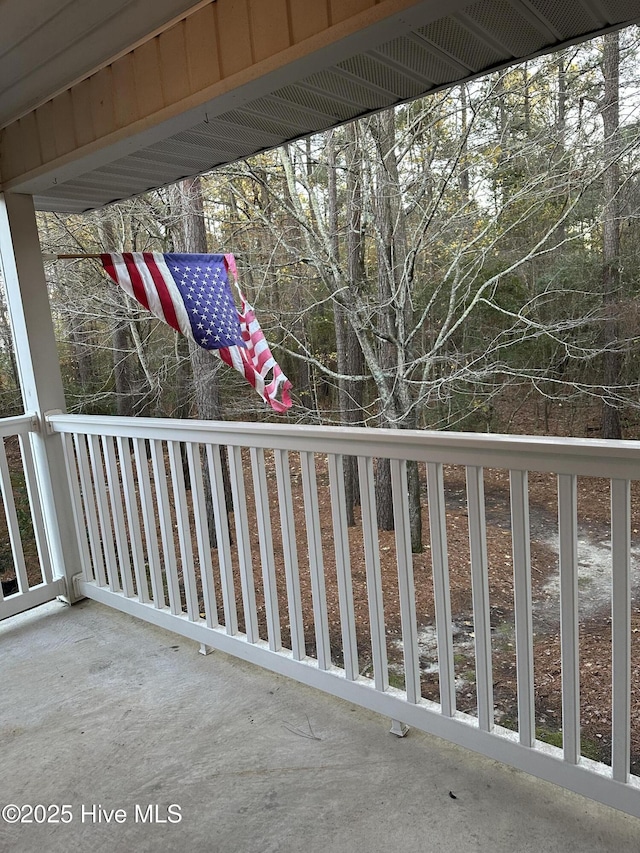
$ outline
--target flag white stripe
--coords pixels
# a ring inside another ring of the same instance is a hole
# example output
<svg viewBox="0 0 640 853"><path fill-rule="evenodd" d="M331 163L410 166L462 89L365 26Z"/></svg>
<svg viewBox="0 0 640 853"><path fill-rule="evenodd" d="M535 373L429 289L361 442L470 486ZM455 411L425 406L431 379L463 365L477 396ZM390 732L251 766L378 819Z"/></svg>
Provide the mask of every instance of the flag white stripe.
<svg viewBox="0 0 640 853"><path fill-rule="evenodd" d="M131 253L137 270L141 278L147 299L150 311L157 317L166 322L167 322L160 300L141 253ZM121 286L134 298L136 298L127 266L122 254L113 254L111 255ZM129 286L124 286L126 281Z"/></svg>
<svg viewBox="0 0 640 853"><path fill-rule="evenodd" d="M276 366L276 362L273 356L265 362L260 372L263 377L266 377L266 374Z"/></svg>
<svg viewBox="0 0 640 853"><path fill-rule="evenodd" d="M236 346L228 348L232 361L234 368L238 371L244 375L244 364L240 348Z"/></svg>
<svg viewBox="0 0 640 853"><path fill-rule="evenodd" d="M267 342L264 338L256 342L252 347L257 356L261 355L264 351L270 349Z"/></svg>
<svg viewBox="0 0 640 853"><path fill-rule="evenodd" d="M165 314L151 274L144 261L142 253L132 253L132 256L141 278L142 282L149 305L154 314L168 323Z"/></svg>
<svg viewBox="0 0 640 853"><path fill-rule="evenodd" d="M190 320L181 295L168 267L162 253L153 253L153 257L166 285L171 297L178 322L181 332L188 337L193 337ZM146 265L142 264L143 265L146 271ZM152 281L152 286L155 287Z"/></svg>
<svg viewBox="0 0 640 853"><path fill-rule="evenodd" d="M138 301L135 296L133 287L127 267L121 254L112 253L111 256L112 262L118 279L118 283L127 294Z"/></svg>

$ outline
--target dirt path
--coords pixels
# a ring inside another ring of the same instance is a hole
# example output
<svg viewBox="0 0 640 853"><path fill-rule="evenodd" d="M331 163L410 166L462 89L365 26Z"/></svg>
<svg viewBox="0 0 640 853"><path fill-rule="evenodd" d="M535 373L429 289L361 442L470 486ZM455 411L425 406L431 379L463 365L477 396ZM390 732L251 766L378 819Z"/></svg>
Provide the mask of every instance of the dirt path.
<svg viewBox="0 0 640 853"><path fill-rule="evenodd" d="M587 485L579 501L578 562L582 753L595 759L610 762L611 722L611 560L609 524L603 517L608 510L608 493ZM537 736L560 746L561 742L561 663L559 622L560 608L557 525L555 483L538 480L529 509L531 544ZM496 722L517 728L517 703L512 569L510 557L511 529L508 486L502 476L499 483L489 483L485 489ZM452 587L452 624L458 708L476 714L473 616L469 596L464 607L457 586L468 581L468 552L458 553L450 548ZM425 695L438 700L437 646L435 624L432 620L419 628L421 663ZM460 479L446 484L447 530L466 528L466 489ZM632 670L632 768L640 769L640 667L633 665ZM631 552L631 582L634 603L640 597L640 545L634 543ZM640 661L640 617L634 610L632 616L632 661Z"/></svg>

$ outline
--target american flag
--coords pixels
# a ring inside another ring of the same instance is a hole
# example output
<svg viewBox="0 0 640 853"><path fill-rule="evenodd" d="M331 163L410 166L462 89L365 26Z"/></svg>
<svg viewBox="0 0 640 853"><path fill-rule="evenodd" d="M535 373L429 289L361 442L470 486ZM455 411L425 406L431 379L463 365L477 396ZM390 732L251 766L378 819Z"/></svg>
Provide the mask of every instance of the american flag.
<svg viewBox="0 0 640 853"><path fill-rule="evenodd" d="M238 312L228 281L228 270L232 273L237 287L237 272L234 255L135 253L104 253L101 258L105 271L129 295L160 319L239 371L271 408L277 412L284 412L292 405L289 392L291 384L273 357L253 310L238 288L243 308Z"/></svg>

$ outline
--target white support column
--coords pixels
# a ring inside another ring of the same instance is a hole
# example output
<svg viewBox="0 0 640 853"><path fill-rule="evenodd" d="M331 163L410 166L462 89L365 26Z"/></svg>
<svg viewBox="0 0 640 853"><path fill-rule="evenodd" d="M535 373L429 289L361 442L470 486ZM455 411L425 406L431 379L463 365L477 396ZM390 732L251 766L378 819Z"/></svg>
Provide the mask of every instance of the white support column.
<svg viewBox="0 0 640 853"><path fill-rule="evenodd" d="M43 415L50 410L65 410L65 401L32 197L8 193L0 196L0 259L4 278L20 383L25 411L38 414L42 429L40 433L31 435L34 458L54 576L67 579L67 601L76 601L71 578L81 571L81 562L66 472L62 440L59 434L46 435Z"/></svg>

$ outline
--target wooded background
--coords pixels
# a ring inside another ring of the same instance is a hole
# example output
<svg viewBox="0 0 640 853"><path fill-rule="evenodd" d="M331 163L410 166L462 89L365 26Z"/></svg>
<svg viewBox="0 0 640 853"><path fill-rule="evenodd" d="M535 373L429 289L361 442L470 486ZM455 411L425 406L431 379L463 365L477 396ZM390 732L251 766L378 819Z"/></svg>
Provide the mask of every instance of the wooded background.
<svg viewBox="0 0 640 853"><path fill-rule="evenodd" d="M236 253L242 283L276 357L295 387L289 419L301 423L365 424L373 426L640 437L639 336L640 225L638 52L640 32L634 27L396 108L82 217L40 213L40 233L44 252L153 251L216 251ZM250 419L276 418L238 374L156 321L115 286L93 261L62 261L46 264L69 411L107 414ZM5 301L0 304L0 402L4 416L20 411Z"/></svg>

